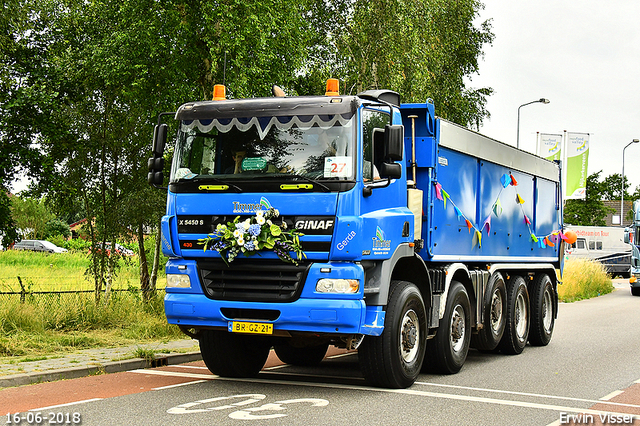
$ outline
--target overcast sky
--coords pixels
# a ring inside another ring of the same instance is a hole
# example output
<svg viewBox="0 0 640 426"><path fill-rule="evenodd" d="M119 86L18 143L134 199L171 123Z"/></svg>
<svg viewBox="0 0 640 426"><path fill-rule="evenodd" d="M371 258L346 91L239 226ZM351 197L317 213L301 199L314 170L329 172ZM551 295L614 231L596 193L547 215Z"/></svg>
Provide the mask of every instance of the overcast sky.
<svg viewBox="0 0 640 426"><path fill-rule="evenodd" d="M479 129L481 133L506 143L516 144L518 106L542 98L549 98L550 104L536 103L520 108L520 148L535 153L536 132L560 134L564 131L590 133L589 174L602 170L602 177L622 172L622 153L624 146L634 139L640 139L640 1L636 0L541 0L537 1L485 0L485 8L481 13L481 20L491 19L495 38L492 46L485 46L485 58L480 62L479 75L472 78L469 87L492 87L495 91L486 105L492 117ZM631 193L640 183L640 143L628 147L625 156L625 173L631 184Z"/></svg>

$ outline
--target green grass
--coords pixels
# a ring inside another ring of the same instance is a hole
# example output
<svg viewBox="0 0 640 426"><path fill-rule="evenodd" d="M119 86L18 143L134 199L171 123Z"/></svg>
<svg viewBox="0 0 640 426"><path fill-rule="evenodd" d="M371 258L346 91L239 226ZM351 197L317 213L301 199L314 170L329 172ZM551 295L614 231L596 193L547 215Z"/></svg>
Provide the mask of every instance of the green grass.
<svg viewBox="0 0 640 426"><path fill-rule="evenodd" d="M109 347L170 340L182 337L178 327L167 324L163 308L163 291L158 292L150 302L144 302L139 291L138 258L134 257L125 261L121 260L121 265L113 285L113 289L132 289L132 291L112 292L107 304L103 295L101 302L95 303L94 293L48 294L27 294L22 304L19 295L0 295L0 363L17 358L21 361L72 352L79 349ZM60 254L49 254L9 250L0 253L0 292L16 292L21 290L17 279L18 275L28 292L43 291L94 290L93 281L85 275L90 260L85 252L72 252ZM158 283L159 290L164 287L164 271Z"/></svg>
<svg viewBox="0 0 640 426"><path fill-rule="evenodd" d="M564 302L571 302L595 297L612 292L614 288L610 277L601 263L588 260L589 259L571 259L565 262L563 274L563 284L558 286L559 299Z"/></svg>
<svg viewBox="0 0 640 426"><path fill-rule="evenodd" d="M90 260L87 252L81 251L53 254L11 250L0 251L0 292L20 292L18 277L20 277L24 286L30 291L94 290L94 284L91 276L87 275L86 272L90 265ZM112 288L117 289L139 288L139 270L138 257L119 259L119 266ZM162 267L159 271L159 278L164 278L164 271ZM164 283L163 279L159 279L158 284ZM164 287L159 284L158 288Z"/></svg>

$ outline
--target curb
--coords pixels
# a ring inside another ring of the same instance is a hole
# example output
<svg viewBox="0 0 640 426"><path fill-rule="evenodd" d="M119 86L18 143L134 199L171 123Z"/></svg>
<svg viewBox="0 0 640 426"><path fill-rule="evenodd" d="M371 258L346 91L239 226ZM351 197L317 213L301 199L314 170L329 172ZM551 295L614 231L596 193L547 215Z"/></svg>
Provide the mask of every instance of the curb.
<svg viewBox="0 0 640 426"><path fill-rule="evenodd" d="M151 360L136 358L126 360L101 363L96 363L91 365L55 370L12 375L0 377L0 388L14 387L32 384L77 378L108 373L114 373L138 369L154 368L163 366L180 364L190 362L198 361L202 359L200 352L189 352L191 353L179 354L156 355L155 359Z"/></svg>

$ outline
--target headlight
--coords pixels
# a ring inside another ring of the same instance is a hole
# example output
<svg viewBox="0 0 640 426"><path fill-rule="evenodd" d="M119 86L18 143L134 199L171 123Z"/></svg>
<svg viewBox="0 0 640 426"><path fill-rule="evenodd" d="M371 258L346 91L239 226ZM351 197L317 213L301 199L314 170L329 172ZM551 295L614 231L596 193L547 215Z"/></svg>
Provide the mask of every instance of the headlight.
<svg viewBox="0 0 640 426"><path fill-rule="evenodd" d="M316 292L327 293L342 293L344 294L349 293L353 294L359 292L359 281L355 279L329 279L325 278L317 281L316 288Z"/></svg>
<svg viewBox="0 0 640 426"><path fill-rule="evenodd" d="M189 288L191 287L189 275L183 274L167 274L166 276L167 282L166 286L176 288Z"/></svg>

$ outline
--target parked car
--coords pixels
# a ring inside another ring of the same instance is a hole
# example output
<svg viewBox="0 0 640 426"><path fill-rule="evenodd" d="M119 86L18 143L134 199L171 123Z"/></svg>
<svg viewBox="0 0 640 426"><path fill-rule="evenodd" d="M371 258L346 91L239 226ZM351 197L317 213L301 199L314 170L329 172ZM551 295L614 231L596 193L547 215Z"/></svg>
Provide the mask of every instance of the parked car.
<svg viewBox="0 0 640 426"><path fill-rule="evenodd" d="M44 240L22 240L19 242L14 244L13 249L18 250L25 250L41 252L54 253L64 253L68 251L67 249L59 247L52 243L48 241Z"/></svg>
<svg viewBox="0 0 640 426"><path fill-rule="evenodd" d="M117 243L115 245L115 253L121 256L133 256L135 252ZM110 242L105 243L107 256L110 256L112 251L112 243ZM96 254L102 252L102 243L97 243L95 247ZM93 249L90 249L89 252L93 252Z"/></svg>

